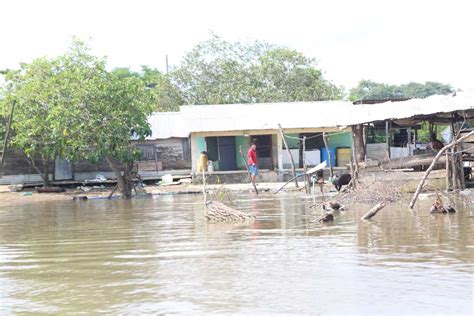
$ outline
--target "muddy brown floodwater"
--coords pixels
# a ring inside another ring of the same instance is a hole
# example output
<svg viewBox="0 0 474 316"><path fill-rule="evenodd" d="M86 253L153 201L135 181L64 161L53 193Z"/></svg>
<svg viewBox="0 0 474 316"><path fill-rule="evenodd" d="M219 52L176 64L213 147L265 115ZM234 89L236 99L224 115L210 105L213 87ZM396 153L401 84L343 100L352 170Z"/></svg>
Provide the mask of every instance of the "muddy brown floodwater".
<svg viewBox="0 0 474 316"><path fill-rule="evenodd" d="M424 315L472 315L474 298L474 223L472 203L457 203L457 214L432 216L427 211L427 201L421 201L415 214L407 210L406 203L389 205L367 223L359 219L368 206L354 206L337 217L333 224L312 223L318 212L309 208L310 200L303 195L285 193L278 196L261 194L253 201L250 194L236 196L239 208L249 210L258 218L250 225L208 225L203 218L202 200L200 196L167 196L129 201L59 201L0 208L0 315L29 312L33 314L48 313L66 314L83 312L89 314L103 313L108 314L265 314Z"/></svg>

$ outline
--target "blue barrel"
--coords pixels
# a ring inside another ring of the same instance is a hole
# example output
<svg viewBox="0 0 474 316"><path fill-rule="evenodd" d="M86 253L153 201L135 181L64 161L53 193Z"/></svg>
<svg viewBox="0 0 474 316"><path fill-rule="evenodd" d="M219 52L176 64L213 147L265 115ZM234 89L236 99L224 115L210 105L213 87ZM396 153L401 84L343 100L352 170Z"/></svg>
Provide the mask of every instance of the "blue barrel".
<svg viewBox="0 0 474 316"><path fill-rule="evenodd" d="M329 166L329 159L328 154L326 148L322 148L321 151L321 162L326 161L327 161L327 166ZM334 167L336 167L336 148L329 148L329 150L331 154L331 165Z"/></svg>

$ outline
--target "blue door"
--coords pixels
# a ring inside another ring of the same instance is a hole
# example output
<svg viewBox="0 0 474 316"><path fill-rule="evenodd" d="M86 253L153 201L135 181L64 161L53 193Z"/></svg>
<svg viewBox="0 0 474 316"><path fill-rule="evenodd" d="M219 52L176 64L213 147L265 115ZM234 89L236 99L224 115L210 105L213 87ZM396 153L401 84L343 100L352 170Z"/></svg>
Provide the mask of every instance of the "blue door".
<svg viewBox="0 0 474 316"><path fill-rule="evenodd" d="M237 170L236 153L235 136L231 136L229 137L218 137L219 164L219 170L224 171Z"/></svg>

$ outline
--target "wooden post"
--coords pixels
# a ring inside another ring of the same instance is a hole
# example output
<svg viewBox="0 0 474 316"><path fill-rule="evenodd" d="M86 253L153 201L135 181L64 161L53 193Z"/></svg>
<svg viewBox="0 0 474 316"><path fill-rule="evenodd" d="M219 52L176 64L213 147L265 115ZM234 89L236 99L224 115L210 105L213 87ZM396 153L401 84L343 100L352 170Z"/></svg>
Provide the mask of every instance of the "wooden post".
<svg viewBox="0 0 474 316"><path fill-rule="evenodd" d="M154 148L154 153L155 167L155 171L157 174L159 170L157 169L159 169L158 166L158 162L157 149L155 145L154 144L153 150Z"/></svg>
<svg viewBox="0 0 474 316"><path fill-rule="evenodd" d="M367 220L371 218L377 214L380 210L386 206L385 202L381 202L376 205L363 216L362 217L361 219L363 220Z"/></svg>
<svg viewBox="0 0 474 316"><path fill-rule="evenodd" d="M290 150L288 146L286 141L285 136L283 129L279 123L278 125L282 139L286 149L289 156L292 167L292 173L294 178L296 188L299 188L298 181L296 175L296 170L294 160Z"/></svg>
<svg viewBox="0 0 474 316"><path fill-rule="evenodd" d="M323 141L328 155L328 159L330 174L331 182L333 178L332 155L329 149L327 138L328 137L326 133L324 131L323 134Z"/></svg>
<svg viewBox="0 0 474 316"><path fill-rule="evenodd" d="M455 154L454 147L450 149L451 163L452 175L451 173L452 179L452 186L453 190L459 189L458 188L457 176L456 159Z"/></svg>
<svg viewBox="0 0 474 316"><path fill-rule="evenodd" d="M456 146L453 146L450 151L451 153L451 166L452 172L451 177L452 175L452 186L453 190L454 190L458 189L457 174L456 162L455 149ZM453 113L452 116L451 127L452 137L452 141L456 140L456 136L455 119Z"/></svg>
<svg viewBox="0 0 474 316"><path fill-rule="evenodd" d="M307 173L306 158L306 136L303 136L303 141L302 139L303 145L302 147L303 151L302 157L303 161L303 171L305 175L304 178L305 191L307 195L309 192L309 181Z"/></svg>
<svg viewBox="0 0 474 316"><path fill-rule="evenodd" d="M447 191L451 190L451 186L450 181L451 183L450 170L449 154L447 150L446 155L446 189Z"/></svg>
<svg viewBox="0 0 474 316"><path fill-rule="evenodd" d="M352 157L350 157L350 165L351 179L350 183L351 189L355 189L356 187L356 182L357 184L355 172L354 162Z"/></svg>
<svg viewBox="0 0 474 316"><path fill-rule="evenodd" d="M368 133L368 126L366 125L362 125L363 129L363 144L364 148L366 148Z"/></svg>
<svg viewBox="0 0 474 316"><path fill-rule="evenodd" d="M206 216L207 214L207 199L206 188L206 184L205 171L203 167L202 174L203 182L202 189L203 193L204 205L206 209Z"/></svg>
<svg viewBox="0 0 474 316"><path fill-rule="evenodd" d="M464 189L464 177L462 157L462 153L458 153L459 146L455 145L452 149L453 178L453 182L455 178L455 183L452 188L459 189ZM460 125L456 123L456 115L452 113L452 120L451 125L452 135L453 139L457 138L460 134Z"/></svg>
<svg viewBox="0 0 474 316"><path fill-rule="evenodd" d="M389 134L389 122L387 119L385 122L385 132L386 136L385 134L387 148L388 152L386 153L388 153L388 157L390 160L390 151Z"/></svg>
<svg viewBox="0 0 474 316"><path fill-rule="evenodd" d="M456 140L453 137L453 141L449 144L443 147L438 153L433 160L429 167L426 171L420 182L412 199L409 206L412 210L427 178L439 159L445 152L447 150L455 146L474 134L474 131L471 131L471 132Z"/></svg>
<svg viewBox="0 0 474 316"><path fill-rule="evenodd" d="M462 157L462 153L460 153L458 154L459 160L459 164L460 168L459 172L460 188L462 190L466 188L465 181L464 166Z"/></svg>

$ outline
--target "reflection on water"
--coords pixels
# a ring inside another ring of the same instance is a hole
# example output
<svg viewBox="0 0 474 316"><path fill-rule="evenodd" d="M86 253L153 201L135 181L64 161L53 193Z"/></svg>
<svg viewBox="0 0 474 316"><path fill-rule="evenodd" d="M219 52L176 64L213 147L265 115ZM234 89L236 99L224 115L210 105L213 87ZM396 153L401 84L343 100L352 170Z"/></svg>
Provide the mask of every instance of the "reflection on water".
<svg viewBox="0 0 474 316"><path fill-rule="evenodd" d="M0 314L29 312L38 313L70 313L74 312L124 314L158 313L217 314L233 313L252 314L286 313L305 314L472 314L474 297L474 222L472 206L458 204L459 213L448 216L433 216L428 214L423 203L416 213L409 212L404 204L387 206L370 223L358 220L368 206L354 207L338 216L334 223L324 225L314 222L318 212L309 208L309 200L302 195L283 194L277 198L273 195L261 195L255 201L246 196L239 196L237 202L241 208L249 210L257 216L257 221L249 225L208 225L204 220L200 196L163 197L130 201L93 201L50 203L0 209Z"/></svg>

